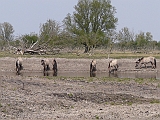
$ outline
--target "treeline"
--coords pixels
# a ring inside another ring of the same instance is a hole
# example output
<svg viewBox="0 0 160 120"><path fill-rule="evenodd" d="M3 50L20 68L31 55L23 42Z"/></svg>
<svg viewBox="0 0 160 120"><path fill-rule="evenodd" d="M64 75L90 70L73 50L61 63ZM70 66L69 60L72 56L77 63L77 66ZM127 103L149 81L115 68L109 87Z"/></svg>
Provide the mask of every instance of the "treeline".
<svg viewBox="0 0 160 120"><path fill-rule="evenodd" d="M19 37L14 39L13 34L13 28L9 23L5 23L3 24L8 26L7 31L5 31L6 29L5 28L1 29L0 42L0 50L6 50L13 49L13 47L21 49L28 49L32 48L34 50L51 50L57 48L61 49L66 48L74 49L77 48L86 48L84 47L86 46L82 44L82 41L86 41L87 37L83 36L83 38L78 36L73 35L63 29L63 27L61 26L53 20L47 20L47 22L42 25L40 31L40 35L33 33L20 36ZM109 51L107 52L117 51L126 52L124 51L141 52L152 52L156 50L160 50L160 41L157 41L153 40L153 37L150 32L145 33L143 32L138 33L140 34L136 34L132 31L128 31L130 30L126 27L119 31L120 32L111 31L108 33L106 33L106 37L97 41L93 39L89 41L90 43L90 47L87 52L88 52L93 49L106 49ZM10 26L11 28L8 27ZM85 49L84 50L86 53Z"/></svg>
<svg viewBox="0 0 160 120"><path fill-rule="evenodd" d="M109 52L118 51L126 52L124 51L143 52L151 52L160 49L160 42L152 39L154 38L150 32L141 32L137 34L130 30L126 27L122 28L120 31L116 31L116 26L118 22L118 18L115 17L116 9L111 4L111 0L79 0L75 7L75 11L71 14L67 14L67 15L62 22L63 23L59 23L54 20L50 19L46 21L46 23L41 24L40 27L39 34L33 33L28 34L19 36L14 38L14 31L13 26L9 23L5 22L0 24L0 50L4 50L17 49L27 50L27 49L31 50L40 51L38 50L52 51L57 48L61 49L66 48L74 49L80 48L84 48L85 53L89 52L92 50L102 48L100 49L105 49Z"/></svg>

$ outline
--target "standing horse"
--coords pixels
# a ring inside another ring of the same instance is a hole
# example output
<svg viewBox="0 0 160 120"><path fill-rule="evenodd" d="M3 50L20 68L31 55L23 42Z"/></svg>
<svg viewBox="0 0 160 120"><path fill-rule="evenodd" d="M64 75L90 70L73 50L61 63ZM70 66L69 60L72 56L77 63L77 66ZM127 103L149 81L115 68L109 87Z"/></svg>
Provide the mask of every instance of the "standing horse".
<svg viewBox="0 0 160 120"><path fill-rule="evenodd" d="M95 77L96 75L95 71L96 73L96 62L97 61L93 60L92 61L90 64L90 77Z"/></svg>
<svg viewBox="0 0 160 120"><path fill-rule="evenodd" d="M41 66L42 64L44 68L44 72L50 70L49 64L49 60L47 59L42 59L41 62Z"/></svg>
<svg viewBox="0 0 160 120"><path fill-rule="evenodd" d="M156 61L155 57L149 56L151 57L142 57L136 61L136 67L135 65L136 69L140 64L140 68L141 70L143 63L146 69L147 68L146 64L151 63L153 69L157 68L156 67Z"/></svg>
<svg viewBox="0 0 160 120"><path fill-rule="evenodd" d="M19 76L21 70L23 69L22 62L22 58L20 57L18 57L16 61L16 71Z"/></svg>
<svg viewBox="0 0 160 120"><path fill-rule="evenodd" d="M53 67L53 76L57 76L57 63L55 59L54 58L52 63Z"/></svg>
<svg viewBox="0 0 160 120"><path fill-rule="evenodd" d="M109 72L110 74L113 70L113 72L118 70L118 66L119 68L118 64L117 59L115 59L110 61L109 60L108 70L109 68Z"/></svg>

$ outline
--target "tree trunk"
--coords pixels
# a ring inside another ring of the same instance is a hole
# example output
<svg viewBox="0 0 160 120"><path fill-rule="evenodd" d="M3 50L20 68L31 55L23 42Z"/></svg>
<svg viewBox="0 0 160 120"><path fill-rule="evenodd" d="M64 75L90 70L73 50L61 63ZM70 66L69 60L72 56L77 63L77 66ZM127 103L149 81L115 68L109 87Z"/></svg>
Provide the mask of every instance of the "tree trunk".
<svg viewBox="0 0 160 120"><path fill-rule="evenodd" d="M85 49L84 53L88 53L89 51L89 47L86 45L85 44Z"/></svg>

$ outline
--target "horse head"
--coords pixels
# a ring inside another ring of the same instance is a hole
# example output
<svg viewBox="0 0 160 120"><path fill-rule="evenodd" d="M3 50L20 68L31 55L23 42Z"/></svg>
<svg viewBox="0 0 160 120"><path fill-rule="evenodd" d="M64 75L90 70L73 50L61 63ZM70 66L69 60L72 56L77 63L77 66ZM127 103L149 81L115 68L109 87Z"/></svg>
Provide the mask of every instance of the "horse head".
<svg viewBox="0 0 160 120"><path fill-rule="evenodd" d="M41 60L41 65L45 65L45 61L43 60Z"/></svg>
<svg viewBox="0 0 160 120"><path fill-rule="evenodd" d="M145 58L143 57L139 58L135 63L136 63L135 67L138 67L139 63L141 63L141 61Z"/></svg>
<svg viewBox="0 0 160 120"><path fill-rule="evenodd" d="M96 71L96 61L94 60L93 59L90 65L90 72L92 72Z"/></svg>
<svg viewBox="0 0 160 120"><path fill-rule="evenodd" d="M43 65L44 69L44 71L46 71L50 70L49 64L49 60L47 59L44 60L43 58L41 61L41 65Z"/></svg>
<svg viewBox="0 0 160 120"><path fill-rule="evenodd" d="M110 60L108 66L109 69L111 66L112 60Z"/></svg>

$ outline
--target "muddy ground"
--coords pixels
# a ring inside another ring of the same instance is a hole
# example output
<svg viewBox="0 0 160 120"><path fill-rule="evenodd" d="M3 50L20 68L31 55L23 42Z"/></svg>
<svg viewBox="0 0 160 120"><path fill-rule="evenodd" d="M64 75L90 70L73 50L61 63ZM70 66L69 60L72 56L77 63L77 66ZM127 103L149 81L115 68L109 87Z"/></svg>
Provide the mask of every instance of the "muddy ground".
<svg viewBox="0 0 160 120"><path fill-rule="evenodd" d="M160 120L160 82L154 83L144 83L140 84L132 80L127 82L105 81L104 82L104 78L80 78L76 77L72 78L68 77L43 77L42 67L40 63L41 58L23 58L23 64L24 68L21 72L21 75L16 75L15 70L15 58L5 57L7 58L0 58L0 119L2 120L6 119L7 120L12 119L19 120L23 119L24 120L45 120L43 119L50 120L97 120L95 119L114 120ZM56 58L58 65L58 73L71 71L72 73L76 72L89 71L89 65L92 59L74 59ZM150 68L140 70L134 68L135 64L135 59L120 59L119 62L120 65L119 70L121 72L141 72L154 73L158 74L160 69L160 64L158 59L157 61L157 67L154 71ZM108 73L108 59L97 59L97 72L104 72ZM27 77L22 75L27 72L28 73L38 72L42 72L42 76L30 76L29 73Z"/></svg>

